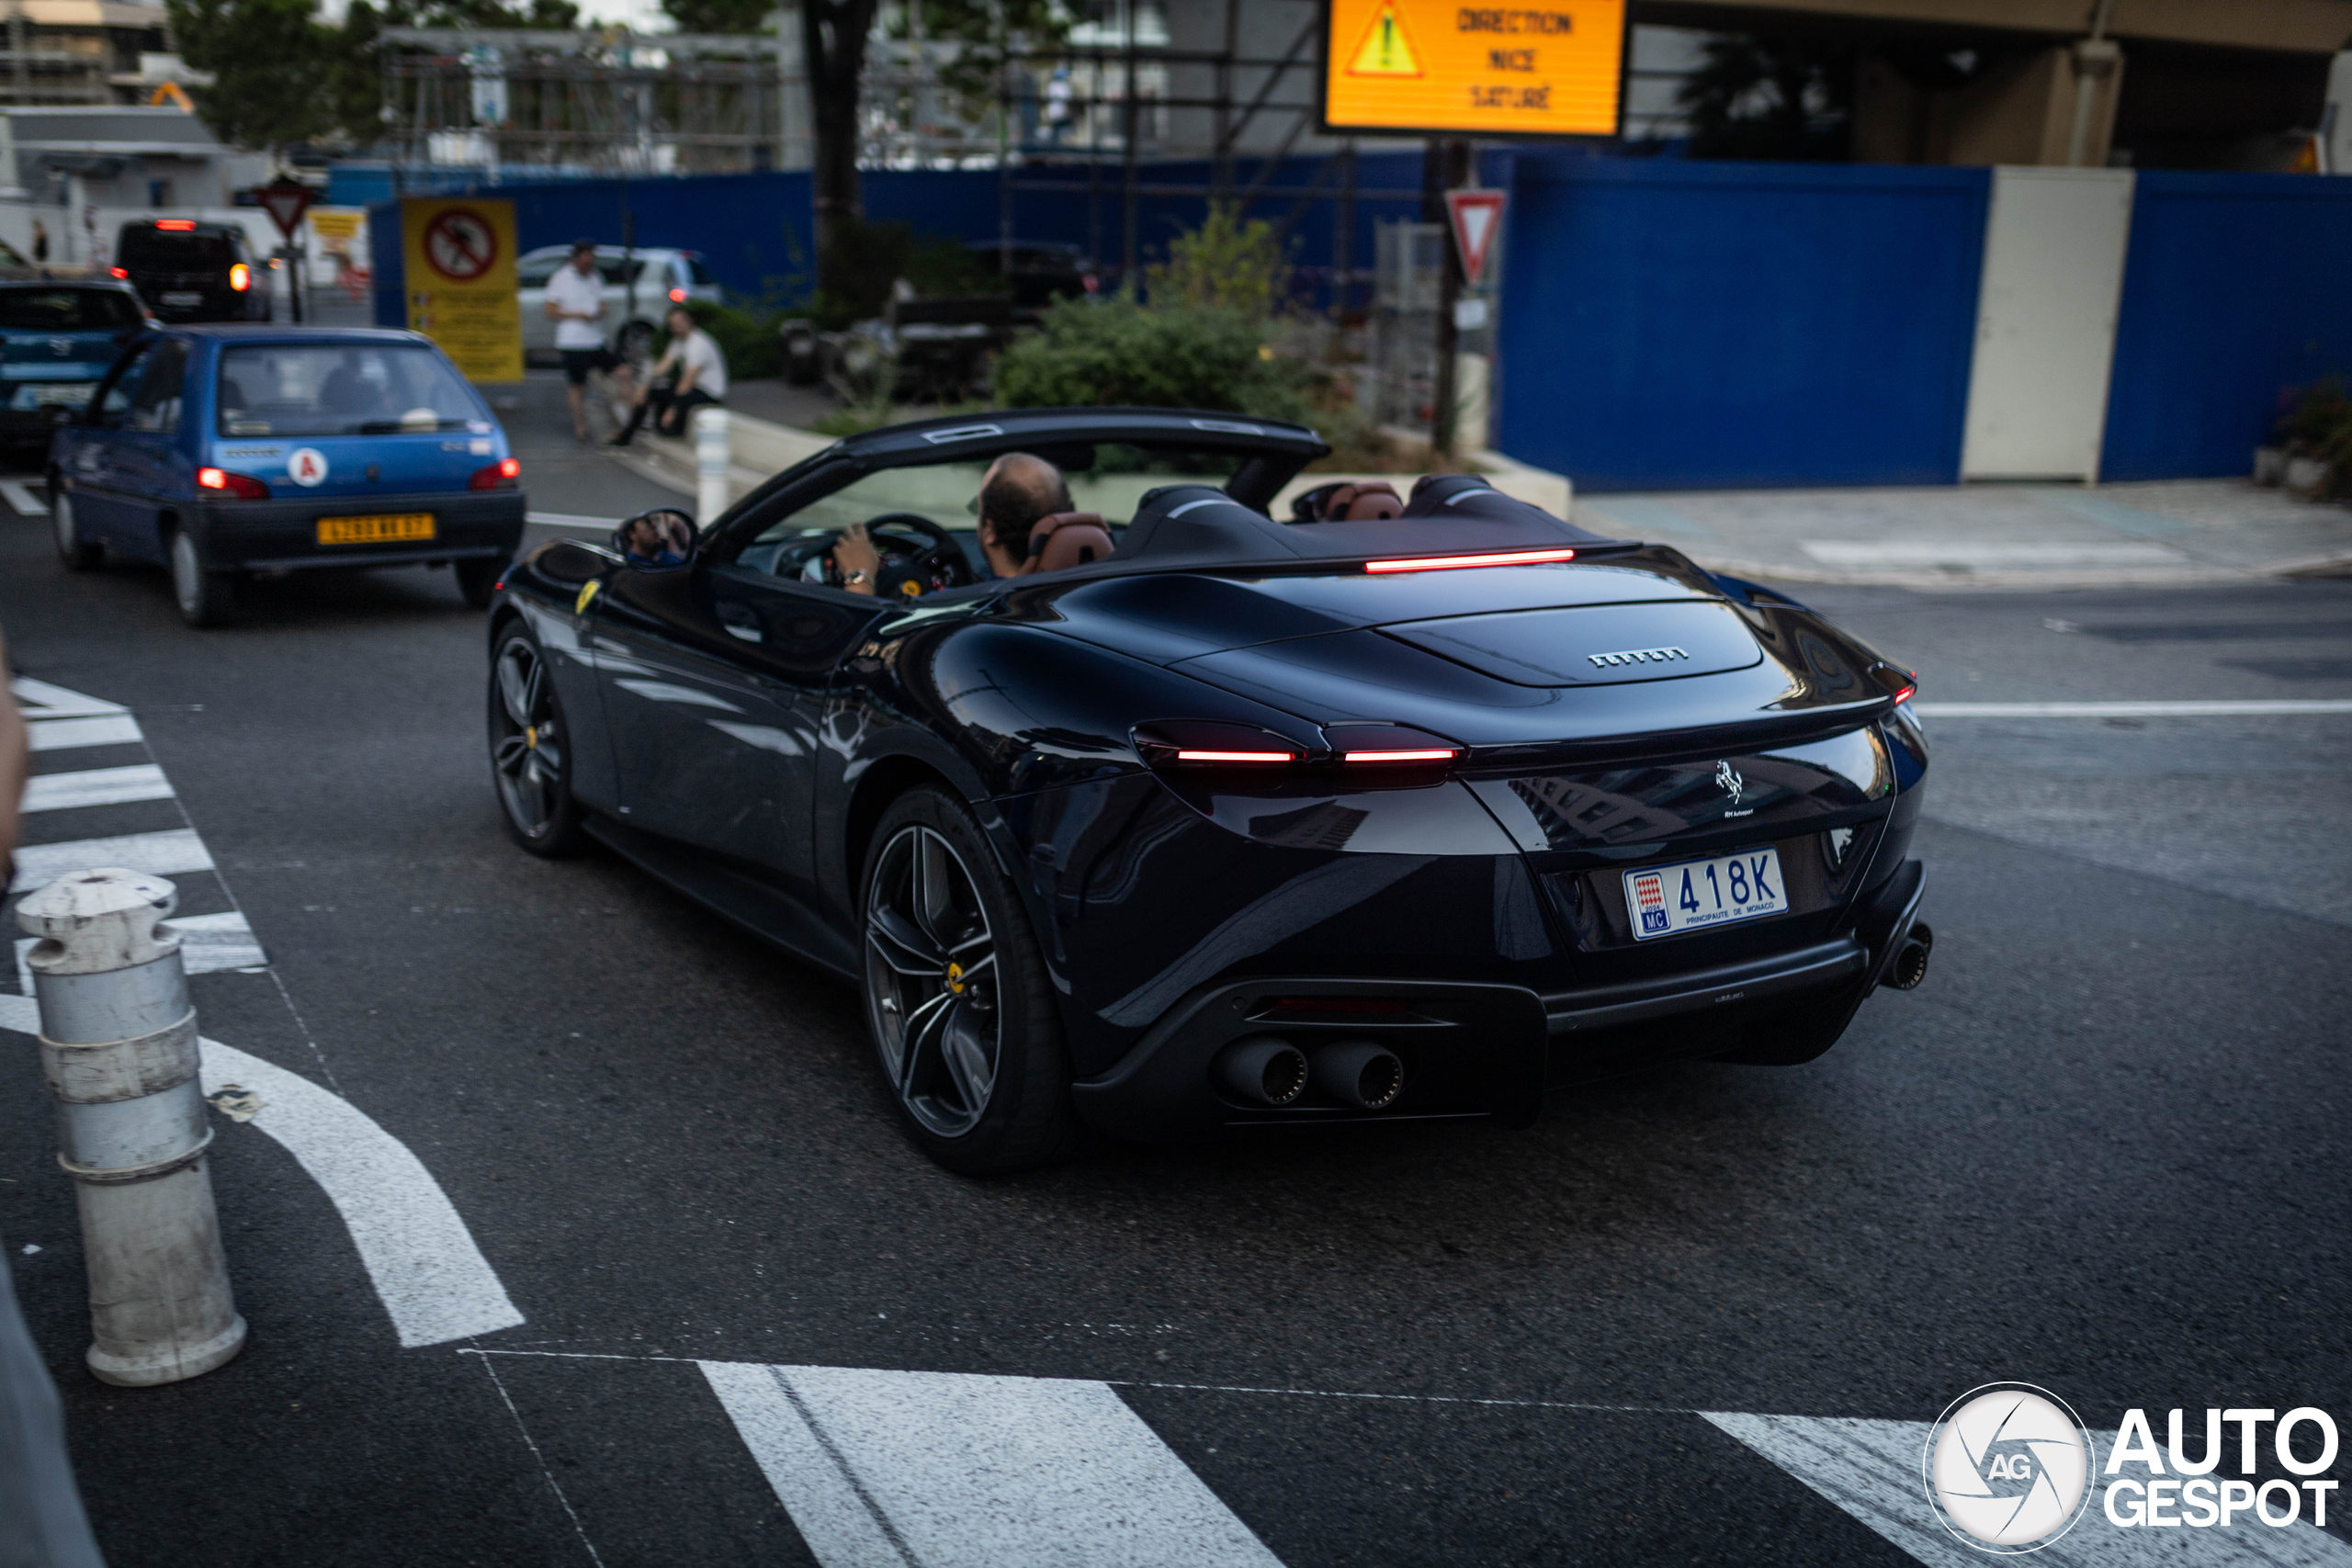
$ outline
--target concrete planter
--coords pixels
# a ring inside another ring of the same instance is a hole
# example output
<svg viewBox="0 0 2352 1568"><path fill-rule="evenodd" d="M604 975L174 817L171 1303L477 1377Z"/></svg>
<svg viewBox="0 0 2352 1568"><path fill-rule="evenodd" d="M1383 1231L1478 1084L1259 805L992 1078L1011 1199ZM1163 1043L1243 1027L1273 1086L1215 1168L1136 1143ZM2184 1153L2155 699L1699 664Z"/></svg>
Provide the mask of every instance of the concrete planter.
<svg viewBox="0 0 2352 1568"><path fill-rule="evenodd" d="M2253 481L2256 486L2276 487L2284 481L2288 459L2284 447L2262 446L2255 450L2253 463Z"/></svg>
<svg viewBox="0 0 2352 1568"><path fill-rule="evenodd" d="M2283 481L2286 488L2303 494L2315 493L2326 483L2331 466L2322 459L2295 456L2287 459Z"/></svg>

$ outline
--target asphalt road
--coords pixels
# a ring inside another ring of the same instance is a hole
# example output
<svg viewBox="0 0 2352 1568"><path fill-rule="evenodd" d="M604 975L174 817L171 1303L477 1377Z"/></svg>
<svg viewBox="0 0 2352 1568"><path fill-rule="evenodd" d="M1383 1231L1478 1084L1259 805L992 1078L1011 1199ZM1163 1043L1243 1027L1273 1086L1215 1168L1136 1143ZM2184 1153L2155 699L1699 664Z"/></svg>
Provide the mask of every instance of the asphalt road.
<svg viewBox="0 0 2352 1568"><path fill-rule="evenodd" d="M176 798L35 814L35 840L195 829L220 870L178 877L191 912L243 910L270 967L194 978L205 1033L332 1089L408 1148L437 1181L524 1322L405 1349L344 1218L267 1125L216 1121L213 1168L249 1348L218 1373L159 1391L113 1391L88 1378L81 1247L30 1042L0 1034L0 1223L27 1314L65 1396L76 1465L113 1564L833 1563L822 1496L787 1511L763 1467L809 1429L890 1531L875 1562L1053 1562L1001 1499L1089 1472L1135 1513L1137 1563L1236 1520L1283 1564L1907 1562L1847 1501L1704 1413L1917 1423L1993 1379L2045 1384L2101 1429L2143 1408L2317 1405L2352 1421L2346 976L2352 973L2352 716L1938 721L1925 858L1936 965L1922 990L1873 998L1837 1051L1799 1070L1674 1065L1558 1098L1529 1133L1442 1127L1175 1150L1113 1145L1023 1179L974 1182L929 1167L899 1134L867 1065L852 997L605 856L537 863L503 837L483 753L484 638L445 572L265 584L239 629L185 631L160 572L63 573L40 518L0 514L0 611L20 673L130 708L144 742L41 753L44 773L158 761ZM1951 596L1850 588L1809 595L1923 674L1922 702L2352 696L2352 582L2176 591ZM673 499L566 442L527 438L522 450L535 509L602 517ZM2245 1522L2177 1540L2225 1561L2287 1539ZM559 386L537 375L510 425L560 434ZM862 1370L729 1382L695 1362ZM1250 1562L1245 1538L1182 1561Z"/></svg>

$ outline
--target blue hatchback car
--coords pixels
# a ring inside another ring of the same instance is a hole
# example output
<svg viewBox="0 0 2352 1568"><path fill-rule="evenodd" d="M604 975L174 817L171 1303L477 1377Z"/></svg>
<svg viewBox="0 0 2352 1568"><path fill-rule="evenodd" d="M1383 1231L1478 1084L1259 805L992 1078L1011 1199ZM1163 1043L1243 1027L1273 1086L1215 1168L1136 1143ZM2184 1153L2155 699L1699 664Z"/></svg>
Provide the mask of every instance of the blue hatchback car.
<svg viewBox="0 0 2352 1568"><path fill-rule="evenodd" d="M233 617L237 579L254 571L452 563L467 603L481 608L522 540L527 504L505 435L483 400L429 340L406 331L189 325L143 335L114 365L78 419L55 434L46 474L58 548L68 569L92 570L110 552L169 566L181 614L195 626L220 625Z"/></svg>

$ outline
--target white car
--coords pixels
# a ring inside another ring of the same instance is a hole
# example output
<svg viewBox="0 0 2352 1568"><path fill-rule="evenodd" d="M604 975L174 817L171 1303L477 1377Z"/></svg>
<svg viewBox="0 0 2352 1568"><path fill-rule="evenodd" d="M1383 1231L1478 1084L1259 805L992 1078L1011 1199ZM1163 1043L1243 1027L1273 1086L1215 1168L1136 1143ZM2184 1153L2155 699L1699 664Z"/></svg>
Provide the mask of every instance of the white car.
<svg viewBox="0 0 2352 1568"><path fill-rule="evenodd" d="M632 358L643 357L661 334L660 319L670 303L692 300L722 303L722 292L696 252L643 246L627 254L619 245L599 245L595 261L603 280L608 342ZM555 244L527 252L516 262L526 355L553 356L557 323L545 315L546 286L559 268L569 264L570 246Z"/></svg>

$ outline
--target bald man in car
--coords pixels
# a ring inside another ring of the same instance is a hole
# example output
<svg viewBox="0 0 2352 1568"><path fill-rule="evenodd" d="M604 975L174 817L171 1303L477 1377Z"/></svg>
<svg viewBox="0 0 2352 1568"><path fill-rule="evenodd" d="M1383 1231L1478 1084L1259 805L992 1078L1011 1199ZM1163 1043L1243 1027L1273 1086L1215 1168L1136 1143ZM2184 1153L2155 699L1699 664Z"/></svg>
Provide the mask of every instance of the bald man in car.
<svg viewBox="0 0 2352 1568"><path fill-rule="evenodd" d="M978 498L978 537L992 576L1005 578L1018 575L1029 553L1031 532L1042 519L1073 510L1067 480L1053 464L1027 453L1008 453L996 459L984 473ZM849 592L872 595L881 557L861 524L853 524L833 547L832 558Z"/></svg>

